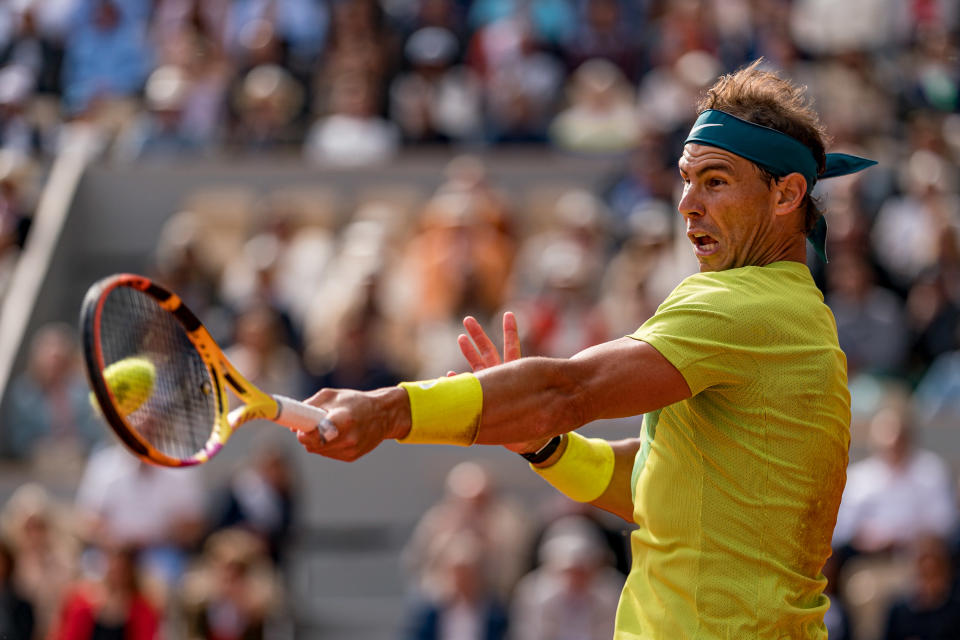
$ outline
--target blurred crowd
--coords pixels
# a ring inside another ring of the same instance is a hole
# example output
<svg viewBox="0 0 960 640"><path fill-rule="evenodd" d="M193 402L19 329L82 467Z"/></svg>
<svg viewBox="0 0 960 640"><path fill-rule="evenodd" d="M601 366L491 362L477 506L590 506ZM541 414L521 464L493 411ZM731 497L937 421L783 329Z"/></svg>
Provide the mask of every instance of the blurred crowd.
<svg viewBox="0 0 960 640"><path fill-rule="evenodd" d="M464 314L495 328L502 309L518 313L525 355L563 356L634 330L696 265L676 214L677 154L692 119L696 95L719 74L756 59L807 86L837 149L878 159L878 168L818 186L829 211L828 265L811 255L808 262L834 314L849 367L854 410L852 459L829 566L831 639L960 637L956 432L960 411L960 7L948 0L196 0L9 0L0 5L0 298L28 234L39 174L78 126L98 132L105 162L291 152L318 166L387 163L417 146L448 147L452 158L436 191L402 199L381 198L329 216L313 216L302 199L267 193L249 204L248 225L224 226L225 206L189 207L172 215L159 238L151 275L181 295L227 349L230 358L258 387L303 397L324 386L368 389L465 369L455 342ZM37 485L25 485L3 506L0 574L0 634L39 638L90 638L89 629L117 629L137 610L138 639L167 624L188 638L254 638L282 616L282 548L294 518L293 481L276 451L249 461L225 487L199 487L200 479L140 465L102 442L105 430L89 406L72 329L50 324L32 337L28 367L13 380L3 427L3 452L49 477L73 469L80 480L65 527L62 507ZM451 472L446 499L424 516L405 552L414 599L404 638L609 639L624 542L568 503L566 513L532 523L508 508L494 509L484 470L468 466ZM535 199L500 188L481 159L488 148L520 145L615 160L620 167L589 188L560 187ZM124 518L146 495L156 507L149 517Z"/></svg>

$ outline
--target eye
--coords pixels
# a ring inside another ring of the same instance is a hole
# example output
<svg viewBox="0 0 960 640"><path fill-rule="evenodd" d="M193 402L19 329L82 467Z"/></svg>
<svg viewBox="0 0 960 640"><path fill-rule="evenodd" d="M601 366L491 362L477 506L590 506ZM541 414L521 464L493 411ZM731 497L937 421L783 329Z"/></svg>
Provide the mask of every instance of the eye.
<svg viewBox="0 0 960 640"><path fill-rule="evenodd" d="M708 180L708 186L715 187L720 186L726 184L726 180L722 178L717 177L713 177Z"/></svg>

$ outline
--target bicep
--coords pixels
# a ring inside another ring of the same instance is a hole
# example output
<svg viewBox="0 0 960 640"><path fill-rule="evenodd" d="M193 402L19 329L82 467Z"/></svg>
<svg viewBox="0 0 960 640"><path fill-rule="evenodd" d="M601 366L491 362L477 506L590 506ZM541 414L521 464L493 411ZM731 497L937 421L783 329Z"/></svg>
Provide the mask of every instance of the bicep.
<svg viewBox="0 0 960 640"><path fill-rule="evenodd" d="M483 388L483 405L481 421L476 444L500 444L529 441L564 433L598 419L632 416L655 410L689 397L690 391L683 377L666 359L649 344L629 338L622 338L586 349L570 359L525 358L485 369L476 374Z"/></svg>
<svg viewBox="0 0 960 640"><path fill-rule="evenodd" d="M630 337L625 337L586 349L572 358L570 362L577 370L583 386L587 413L591 420L615 418L637 415L656 410L690 397L691 391L681 373L650 344Z"/></svg>

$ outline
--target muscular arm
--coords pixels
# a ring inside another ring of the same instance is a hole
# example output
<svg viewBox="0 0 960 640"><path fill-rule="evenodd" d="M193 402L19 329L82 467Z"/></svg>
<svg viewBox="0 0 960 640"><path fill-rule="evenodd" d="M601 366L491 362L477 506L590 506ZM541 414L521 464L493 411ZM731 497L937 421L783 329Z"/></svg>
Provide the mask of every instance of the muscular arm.
<svg viewBox="0 0 960 640"><path fill-rule="evenodd" d="M545 438L568 432L594 420L632 416L661 408L691 396L683 376L648 343L625 337L586 349L569 359L524 358L476 373L483 389L483 410L477 442L484 444L501 444Z"/></svg>
<svg viewBox="0 0 960 640"><path fill-rule="evenodd" d="M587 349L569 359L531 358L517 360L477 372L483 391L483 407L477 442L484 444L506 444L541 440L573 430L595 419L624 417L649 412L689 397L690 391L681 374L649 344L629 338L622 338ZM310 451L342 460L353 460L373 449L385 438L403 438L410 430L410 409L406 391L398 386L365 393L347 390L323 390L311 398L310 402L328 409L330 418L341 432L331 443L318 440L316 431L300 434L299 439ZM639 439L631 439L614 443L615 465L612 481L602 496L592 503L627 520L632 520L630 477Z"/></svg>

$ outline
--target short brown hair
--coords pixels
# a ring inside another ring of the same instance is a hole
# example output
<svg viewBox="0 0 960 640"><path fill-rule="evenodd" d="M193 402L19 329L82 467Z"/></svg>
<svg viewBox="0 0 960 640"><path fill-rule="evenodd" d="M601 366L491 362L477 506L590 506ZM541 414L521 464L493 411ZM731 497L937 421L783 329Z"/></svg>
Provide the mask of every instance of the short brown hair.
<svg viewBox="0 0 960 640"><path fill-rule="evenodd" d="M818 173L824 171L826 159L826 147L829 139L816 111L812 108L805 87L795 85L774 72L759 69L763 59L759 59L734 73L721 76L700 99L697 106L697 113L710 109L722 111L746 121L765 126L789 135L809 148L817 163ZM804 230L808 235L823 212L818 204L809 193L804 200L805 216ZM759 167L762 174L770 183L779 178L763 168Z"/></svg>

